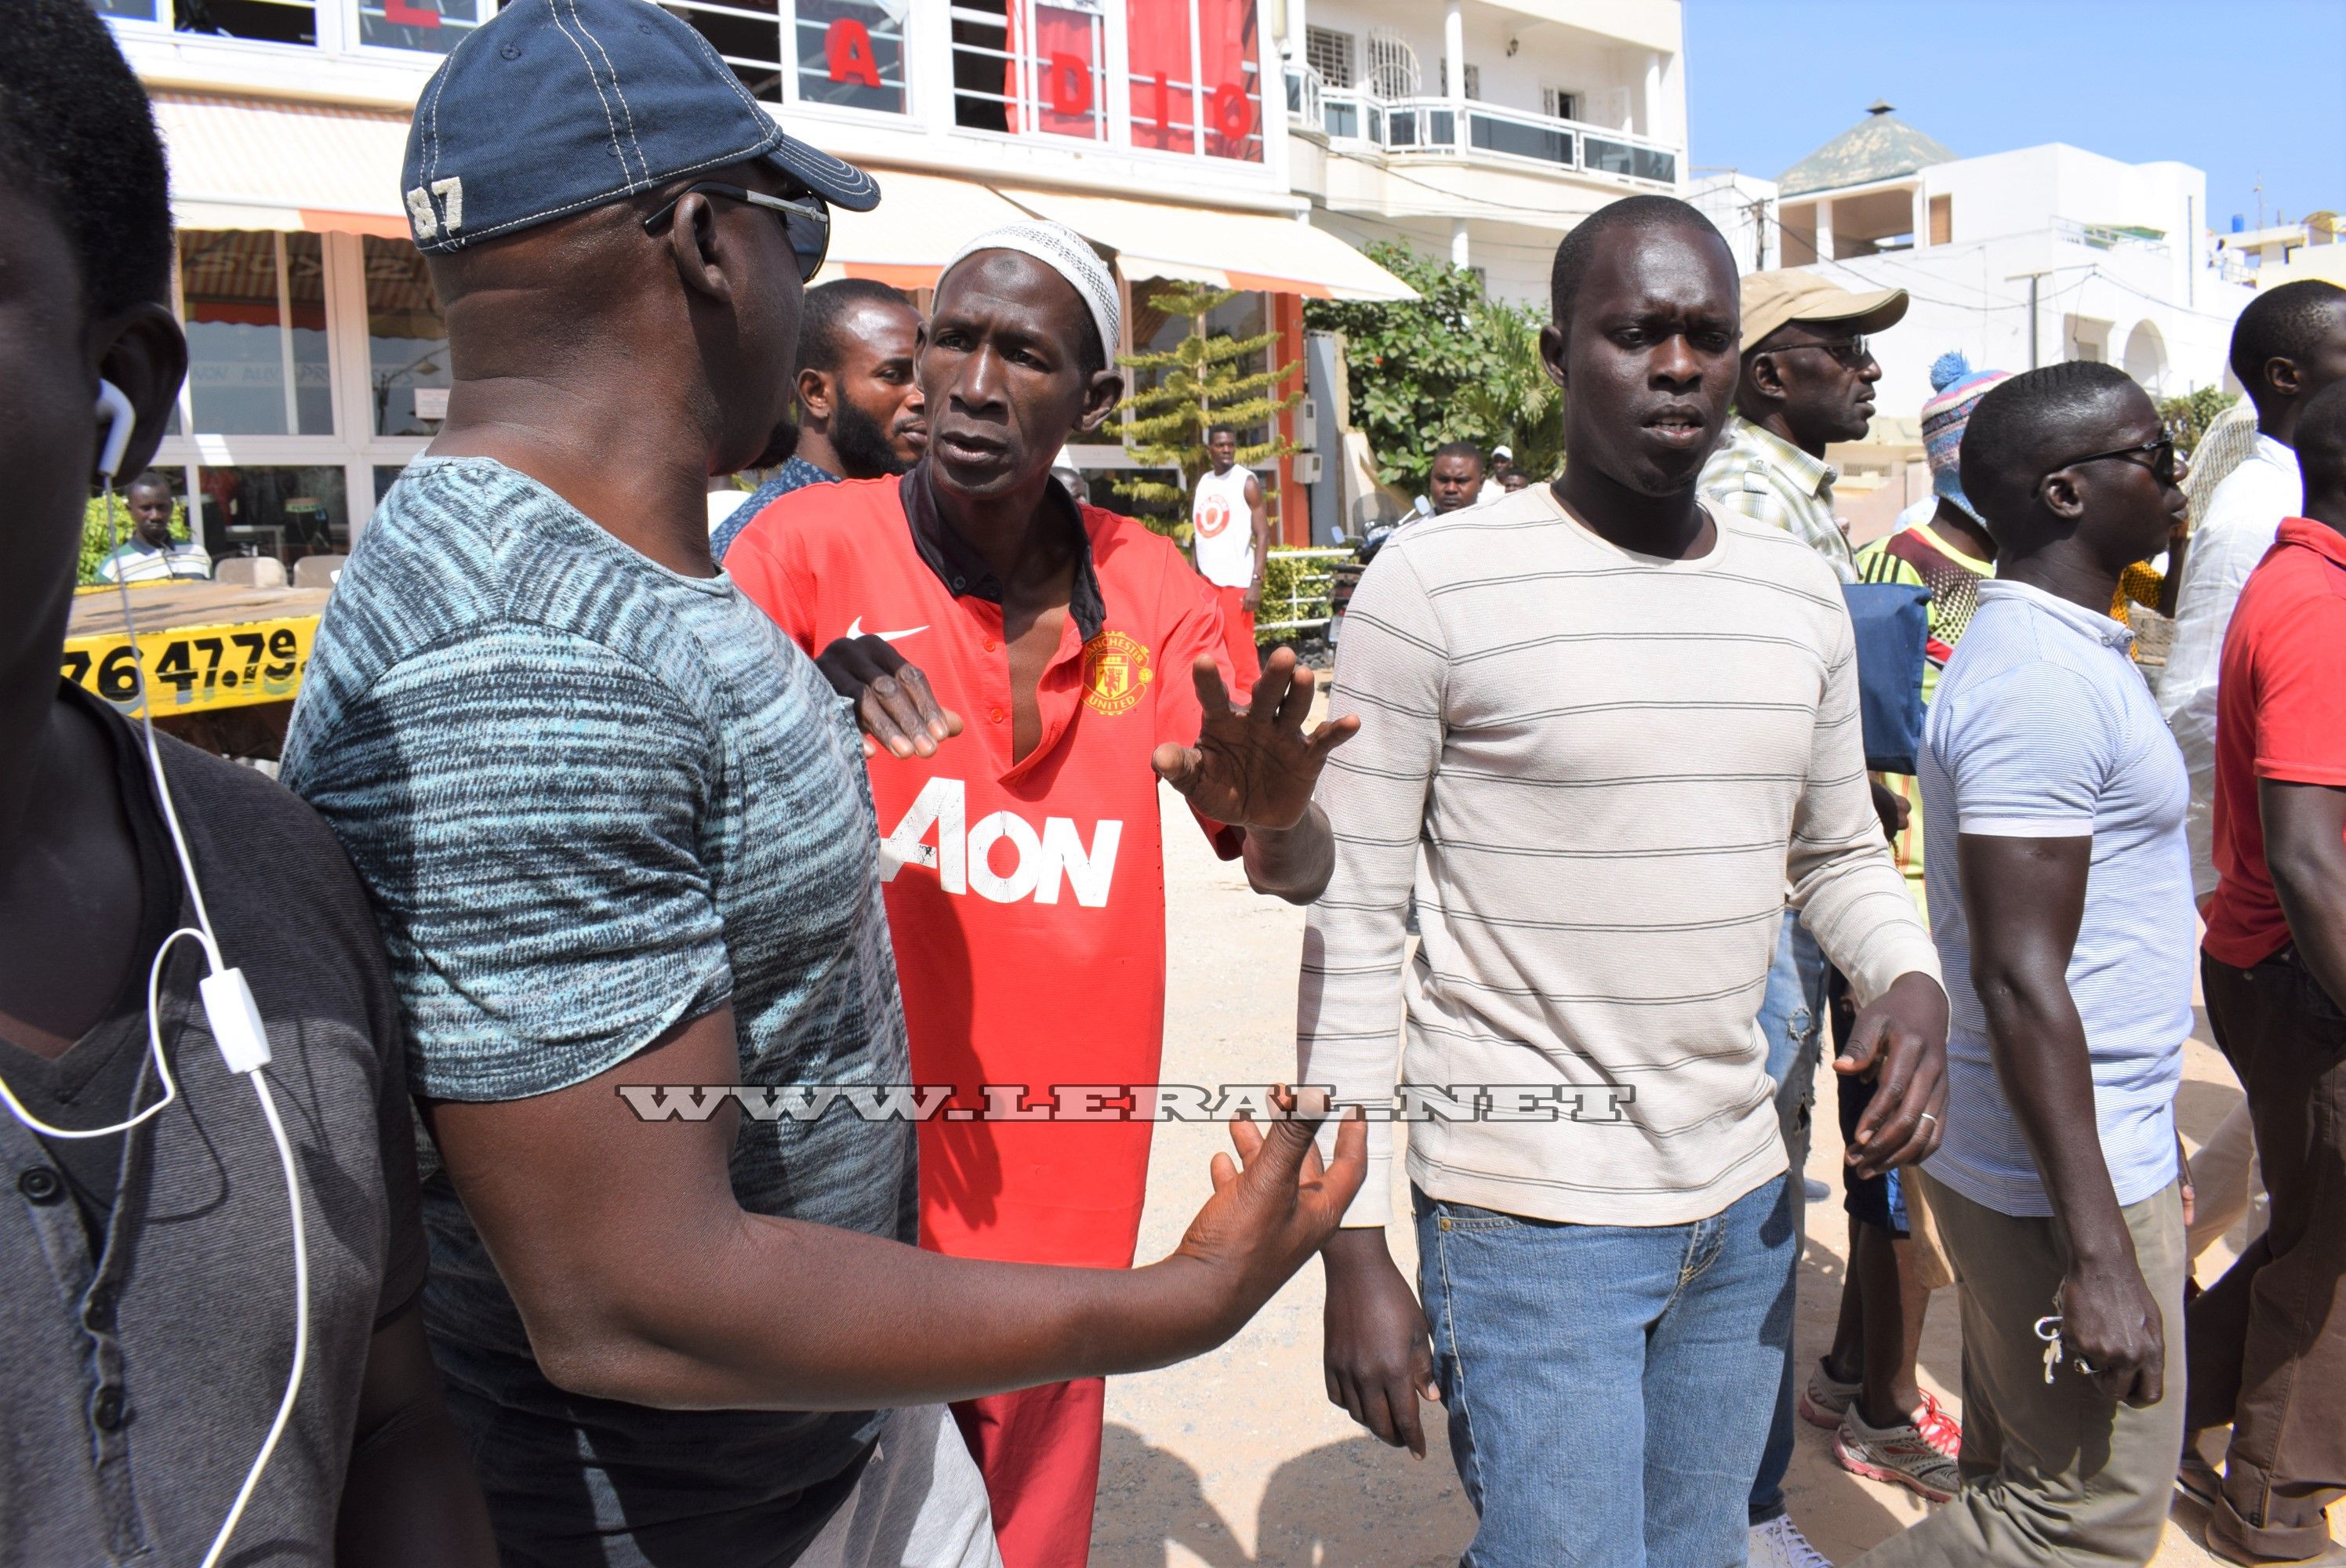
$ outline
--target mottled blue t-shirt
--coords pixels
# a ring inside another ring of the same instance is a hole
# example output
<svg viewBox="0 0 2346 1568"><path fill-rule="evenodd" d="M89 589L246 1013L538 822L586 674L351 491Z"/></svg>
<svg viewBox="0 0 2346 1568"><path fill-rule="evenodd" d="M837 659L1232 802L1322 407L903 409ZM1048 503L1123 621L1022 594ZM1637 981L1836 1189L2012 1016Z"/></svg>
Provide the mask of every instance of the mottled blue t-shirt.
<svg viewBox="0 0 2346 1568"><path fill-rule="evenodd" d="M372 893L407 1018L412 1088L431 1098L502 1102L578 1084L635 1055L675 1024L731 1003L743 1084L905 1083L905 1030L877 872L871 794L851 716L813 666L729 580L676 575L628 547L535 481L491 460L419 460L392 487L344 571L321 628L287 741L282 778L332 825ZM425 1319L457 1415L469 1430L500 1535L544 1563L787 1563L831 1509L878 1427L871 1413L671 1412L563 1393L540 1375L515 1308L443 1169L424 1184L433 1263ZM913 1127L834 1115L812 1122L743 1115L730 1165L742 1207L913 1242L916 1233Z"/></svg>

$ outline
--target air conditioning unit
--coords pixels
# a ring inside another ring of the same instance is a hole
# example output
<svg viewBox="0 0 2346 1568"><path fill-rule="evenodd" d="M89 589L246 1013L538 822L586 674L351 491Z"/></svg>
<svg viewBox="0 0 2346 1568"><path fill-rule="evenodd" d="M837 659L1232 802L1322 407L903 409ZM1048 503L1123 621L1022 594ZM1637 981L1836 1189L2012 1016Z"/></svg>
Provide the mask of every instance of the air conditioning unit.
<svg viewBox="0 0 2346 1568"><path fill-rule="evenodd" d="M1321 461L1319 453L1308 451L1299 451L1291 455L1291 472L1293 479L1298 483L1311 484L1319 482L1322 475Z"/></svg>

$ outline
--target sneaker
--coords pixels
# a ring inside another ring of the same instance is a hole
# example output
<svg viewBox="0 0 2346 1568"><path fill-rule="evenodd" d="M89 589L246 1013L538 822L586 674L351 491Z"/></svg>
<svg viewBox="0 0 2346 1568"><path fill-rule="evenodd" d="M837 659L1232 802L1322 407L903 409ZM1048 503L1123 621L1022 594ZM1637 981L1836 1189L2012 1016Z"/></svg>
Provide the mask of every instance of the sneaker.
<svg viewBox="0 0 2346 1568"><path fill-rule="evenodd" d="M1950 1501L1960 1485L1960 1429L1926 1390L1912 1420L1878 1430L1868 1425L1855 1402L1844 1411L1834 1439L1834 1455L1844 1470L1867 1478L1903 1485L1934 1503Z"/></svg>
<svg viewBox="0 0 2346 1568"><path fill-rule="evenodd" d="M1750 1568L1834 1568L1831 1562L1816 1550L1787 1515L1750 1527L1748 1533L1748 1562Z"/></svg>
<svg viewBox="0 0 2346 1568"><path fill-rule="evenodd" d="M1832 1378L1821 1359L1804 1390L1796 1398L1796 1407L1800 1417L1810 1424L1828 1431L1838 1430L1842 1415L1862 1390L1862 1382L1843 1382Z"/></svg>

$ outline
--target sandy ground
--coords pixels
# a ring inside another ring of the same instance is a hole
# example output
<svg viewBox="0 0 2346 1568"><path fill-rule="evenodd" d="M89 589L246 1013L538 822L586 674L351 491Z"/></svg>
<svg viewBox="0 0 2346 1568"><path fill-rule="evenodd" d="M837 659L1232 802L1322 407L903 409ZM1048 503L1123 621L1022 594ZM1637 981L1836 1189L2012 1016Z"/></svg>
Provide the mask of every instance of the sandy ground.
<svg viewBox="0 0 2346 1568"><path fill-rule="evenodd" d="M1105 1458L1091 1559L1096 1568L1427 1568L1456 1563L1474 1523L1442 1438L1439 1406L1426 1406L1431 1450L1423 1462L1378 1443L1326 1400L1320 1361L1322 1286L1317 1264L1308 1266L1243 1332L1218 1352L1164 1371L1113 1380L1107 1393ZM1250 893L1238 866L1217 861L1169 791L1165 793L1170 948L1165 1081L1200 1084L1276 1081L1291 1074L1295 977L1303 911ZM1802 1424L1787 1489L1793 1516L1826 1555L1843 1563L1923 1515L1927 1505L1902 1490L1848 1475L1831 1459L1830 1434ZM1158 1128L1139 1256L1162 1257L1209 1191L1208 1160L1228 1139L1218 1125L1167 1124ZM1797 1353L1810 1365L1829 1345L1843 1274L1845 1241L1838 1201L1813 1205L1800 1288ZM2197 1147L2239 1095L2227 1065L2204 1040L2190 1046L2179 1108L2188 1143ZM1956 1303L1950 1290L1933 1298L1922 1359L1923 1380L1955 1410L1960 1376ZM2157 1563L2171 1568L2217 1562L2199 1547L2203 1511L2178 1494ZM1841 1147L1832 1117L1821 1116L1809 1171L1832 1186ZM1407 1227L1391 1232L1405 1274L1415 1274ZM2200 1278L2212 1280L2229 1257L2213 1253L2201 1260ZM1408 1210L1397 1160L1397 1212Z"/></svg>

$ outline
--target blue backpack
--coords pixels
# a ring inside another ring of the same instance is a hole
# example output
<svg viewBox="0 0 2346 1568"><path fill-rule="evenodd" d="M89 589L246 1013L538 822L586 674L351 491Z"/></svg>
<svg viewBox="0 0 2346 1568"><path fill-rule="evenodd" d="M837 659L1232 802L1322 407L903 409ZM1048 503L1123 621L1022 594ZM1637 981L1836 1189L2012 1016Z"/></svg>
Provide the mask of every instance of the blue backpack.
<svg viewBox="0 0 2346 1568"><path fill-rule="evenodd" d="M1922 693L1926 657L1929 590L1908 583L1850 584L1841 586L1854 630L1866 768L1872 770L1907 775L1918 774L1924 708Z"/></svg>

